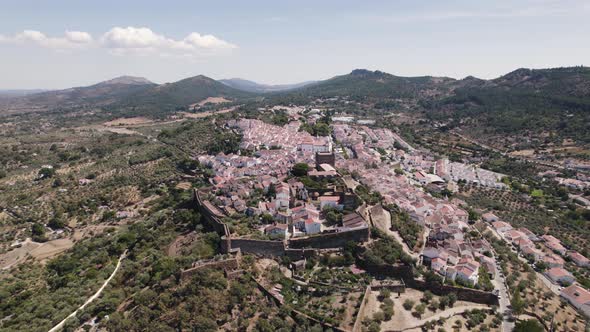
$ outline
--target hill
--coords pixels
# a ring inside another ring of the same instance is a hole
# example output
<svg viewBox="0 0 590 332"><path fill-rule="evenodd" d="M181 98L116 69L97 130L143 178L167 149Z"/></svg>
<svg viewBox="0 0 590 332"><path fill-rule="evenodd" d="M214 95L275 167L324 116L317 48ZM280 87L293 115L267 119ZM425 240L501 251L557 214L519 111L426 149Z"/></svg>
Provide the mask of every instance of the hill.
<svg viewBox="0 0 590 332"><path fill-rule="evenodd" d="M442 95L446 95L450 89L449 84L456 81L450 78L425 76L419 77L405 77L397 76L380 71L372 71L364 69L355 69L351 73L315 83L280 95L281 98L305 99L309 100L319 98L345 97L345 96L357 101L379 103L389 100L398 99L416 100L422 98L434 98Z"/></svg>
<svg viewBox="0 0 590 332"><path fill-rule="evenodd" d="M234 100L240 98L245 98L253 96L251 93L235 89L208 77L202 75L198 75L172 83L168 83L141 90L131 94L118 103L121 106L142 108L148 110L152 110L156 109L163 110L167 110L186 107L197 103L209 97L223 97L230 100Z"/></svg>
<svg viewBox="0 0 590 332"><path fill-rule="evenodd" d="M284 91L291 90L303 87L318 82L316 81L308 81L299 83L291 84L271 85L267 84L263 84L257 83L252 81L239 78L234 78L230 79L223 79L218 81L235 89L255 93L263 93Z"/></svg>
<svg viewBox="0 0 590 332"><path fill-rule="evenodd" d="M9 98L20 97L37 93L39 93L47 91L48 90L40 89L9 89L5 90L0 90L0 98Z"/></svg>
<svg viewBox="0 0 590 332"><path fill-rule="evenodd" d="M2 110L14 110L27 111L50 110L58 107L63 109L82 106L86 105L99 106L111 104L133 93L150 88L157 85L144 78L128 76L122 76L113 79L95 84L90 86L80 87L29 94L21 97L7 99L2 106Z"/></svg>
<svg viewBox="0 0 590 332"><path fill-rule="evenodd" d="M590 143L590 67L571 67L538 70L526 69L519 69L493 80L474 82L458 82L451 96L423 103L427 115L433 119L444 121L451 121L453 125L486 135L522 135L529 133L571 138L575 140Z"/></svg>

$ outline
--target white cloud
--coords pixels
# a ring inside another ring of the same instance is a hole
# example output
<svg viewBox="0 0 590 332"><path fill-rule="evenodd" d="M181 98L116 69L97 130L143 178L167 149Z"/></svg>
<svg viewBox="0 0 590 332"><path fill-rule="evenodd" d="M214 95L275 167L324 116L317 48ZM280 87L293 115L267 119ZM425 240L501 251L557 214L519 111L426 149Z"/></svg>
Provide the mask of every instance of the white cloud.
<svg viewBox="0 0 590 332"><path fill-rule="evenodd" d="M23 44L28 43L43 47L55 49L69 49L80 48L89 45L92 41L92 37L87 32L71 31L67 31L63 37L49 37L40 31L34 30L25 30L11 37L5 36L0 37L0 42L9 43L18 43Z"/></svg>
<svg viewBox="0 0 590 332"><path fill-rule="evenodd" d="M192 32L188 36L181 40L177 40L155 33L151 29L144 27L139 28L135 27L114 27L103 35L101 39L101 44L106 47L113 49L113 54L124 54L128 53L143 54L150 54L155 53L164 56L168 56L172 53L185 56L188 54L201 54L233 49L238 47L237 46L211 35L202 35L196 32Z"/></svg>
<svg viewBox="0 0 590 332"><path fill-rule="evenodd" d="M62 50L80 49L87 47L92 47L108 49L112 54L119 55L133 54L142 55L157 55L165 57L174 56L193 57L201 55L208 55L237 48L237 46L212 35L203 35L194 31L182 39L173 39L157 33L146 27L113 27L96 41L89 32L79 31L66 31L62 37L49 37L40 31L32 30L25 30L13 36L0 35L0 43L31 44L47 48Z"/></svg>
<svg viewBox="0 0 590 332"><path fill-rule="evenodd" d="M75 43L91 43L93 40L92 36L88 33L87 32L75 31L66 31L65 34L67 39L72 42Z"/></svg>

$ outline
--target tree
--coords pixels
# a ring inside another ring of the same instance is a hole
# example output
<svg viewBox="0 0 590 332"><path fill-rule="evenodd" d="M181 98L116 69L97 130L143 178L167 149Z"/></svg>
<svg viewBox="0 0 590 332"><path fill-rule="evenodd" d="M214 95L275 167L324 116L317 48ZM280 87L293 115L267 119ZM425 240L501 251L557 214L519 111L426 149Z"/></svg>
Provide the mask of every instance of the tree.
<svg viewBox="0 0 590 332"><path fill-rule="evenodd" d="M513 310L516 315L521 315L525 307L525 303L522 299L519 291L517 289L514 294L512 298L511 303Z"/></svg>
<svg viewBox="0 0 590 332"><path fill-rule="evenodd" d="M63 219L59 216L54 216L49 222L47 225L49 227L54 230L61 229L62 229L65 227L65 223Z"/></svg>
<svg viewBox="0 0 590 332"><path fill-rule="evenodd" d="M425 304L421 303L414 308L414 311L413 315L420 318L424 313L426 308Z"/></svg>
<svg viewBox="0 0 590 332"><path fill-rule="evenodd" d="M32 226L32 234L35 236L40 236L44 234L45 232L44 227L40 224L38 223L34 223Z"/></svg>
<svg viewBox="0 0 590 332"><path fill-rule="evenodd" d="M433 294L430 291L426 290L423 294L421 301L425 303L429 303L433 298Z"/></svg>
<svg viewBox="0 0 590 332"><path fill-rule="evenodd" d="M411 299L406 299L403 304L404 309L410 311L414 305L414 301L410 300Z"/></svg>
<svg viewBox="0 0 590 332"><path fill-rule="evenodd" d="M544 330L543 326L536 320L534 319L528 319L530 320L522 321L518 321L515 325L514 332L543 332Z"/></svg>
<svg viewBox="0 0 590 332"><path fill-rule="evenodd" d="M262 223L267 224L268 224L272 223L274 219L272 215L268 213L264 213L263 215L262 213L261 219Z"/></svg>
<svg viewBox="0 0 590 332"><path fill-rule="evenodd" d="M454 293L450 293L449 295L448 293L449 306L451 306L452 307L457 300L457 295Z"/></svg>
<svg viewBox="0 0 590 332"><path fill-rule="evenodd" d="M379 298L382 302L385 299L389 299L391 295L391 291L387 288L382 288L379 293Z"/></svg>
<svg viewBox="0 0 590 332"><path fill-rule="evenodd" d="M306 163L297 163L292 167L292 171L291 171L294 176L306 176L308 173L309 169L309 165Z"/></svg>

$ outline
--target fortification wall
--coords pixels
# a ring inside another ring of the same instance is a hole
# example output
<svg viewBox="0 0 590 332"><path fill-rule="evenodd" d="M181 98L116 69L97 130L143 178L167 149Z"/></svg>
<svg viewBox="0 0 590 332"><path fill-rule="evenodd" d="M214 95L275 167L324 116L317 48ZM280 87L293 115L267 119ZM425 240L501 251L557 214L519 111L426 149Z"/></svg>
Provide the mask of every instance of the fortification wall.
<svg viewBox="0 0 590 332"><path fill-rule="evenodd" d="M234 258L229 259L222 260L216 261L212 261L204 263L188 269L181 272L181 279L184 280L188 279L196 273L201 270L212 268L219 269L223 269L227 271L231 271L239 269L238 259Z"/></svg>
<svg viewBox="0 0 590 332"><path fill-rule="evenodd" d="M283 241L274 241L262 240L248 239L230 238L228 242L232 251L233 250L239 248L242 253L246 253L253 254L270 257L281 256L285 254L285 246Z"/></svg>
<svg viewBox="0 0 590 332"><path fill-rule="evenodd" d="M392 265L375 265L362 267L368 272L378 277L385 277L403 280L407 288L411 288L423 291L428 290L434 294L440 296L447 295L454 292L459 300L460 300L483 304L494 305L498 305L498 297L490 292L473 289L448 285L438 285L415 279L413 274L413 270L411 266L403 265L394 266Z"/></svg>
<svg viewBox="0 0 590 332"><path fill-rule="evenodd" d="M365 311L366 305L368 301L368 297L371 292L371 287L367 286L362 299L361 305L357 314L354 325L352 331L355 332L360 332L362 329L362 319L365 315Z"/></svg>
<svg viewBox="0 0 590 332"><path fill-rule="evenodd" d="M348 241L359 242L363 242L368 241L370 233L369 227L347 231L334 233L329 233L308 237L297 238L289 240L289 247L297 249L304 248L316 248L320 249L329 248L336 248L344 246Z"/></svg>
<svg viewBox="0 0 590 332"><path fill-rule="evenodd" d="M199 190L195 189L193 193L193 199L195 206L201 214L207 224L216 232L221 236L229 236L230 233L228 227L222 222L218 216L217 216L205 206Z"/></svg>
<svg viewBox="0 0 590 332"><path fill-rule="evenodd" d="M414 280L408 287L424 291L425 290L430 290L434 295L443 296L454 292L457 296L458 300L491 305L498 305L499 303L497 296L489 292L468 288L445 285L432 285L420 280Z"/></svg>

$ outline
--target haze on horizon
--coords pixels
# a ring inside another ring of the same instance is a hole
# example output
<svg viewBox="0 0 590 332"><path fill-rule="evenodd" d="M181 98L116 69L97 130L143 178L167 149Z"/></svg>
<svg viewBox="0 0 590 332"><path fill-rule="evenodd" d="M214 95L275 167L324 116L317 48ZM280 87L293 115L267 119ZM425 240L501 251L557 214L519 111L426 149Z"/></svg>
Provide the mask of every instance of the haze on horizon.
<svg viewBox="0 0 590 332"><path fill-rule="evenodd" d="M217 79L238 77L262 83L281 84L323 79L346 73L355 68L377 69L401 76L433 75L460 78L470 75L482 78L494 78L520 67L539 68L585 65L590 56L587 40L590 29L590 3L580 0L539 0L479 2L461 1L408 3L385 1L362 3L351 1L305 1L282 3L267 1L234 2L170 1L83 2L59 0L48 2L25 1L0 3L4 18L0 22L0 49L2 53L0 89L52 89L89 85L121 75L143 76L159 84L201 74Z"/></svg>

